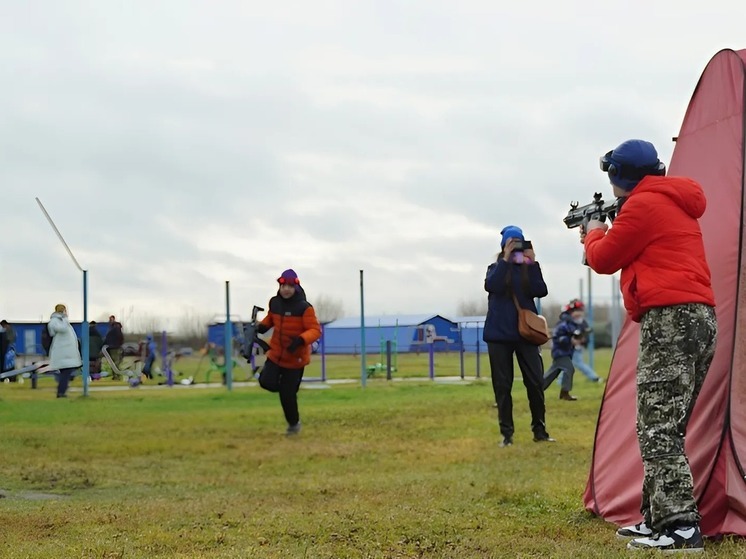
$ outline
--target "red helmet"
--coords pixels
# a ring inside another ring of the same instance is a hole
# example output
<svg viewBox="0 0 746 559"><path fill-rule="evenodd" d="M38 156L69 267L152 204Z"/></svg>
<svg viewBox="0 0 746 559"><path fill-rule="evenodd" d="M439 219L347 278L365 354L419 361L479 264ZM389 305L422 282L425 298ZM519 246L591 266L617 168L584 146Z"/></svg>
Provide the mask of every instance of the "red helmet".
<svg viewBox="0 0 746 559"><path fill-rule="evenodd" d="M585 307L582 301L578 299L572 299L563 309L567 312L572 312L576 310L584 311Z"/></svg>

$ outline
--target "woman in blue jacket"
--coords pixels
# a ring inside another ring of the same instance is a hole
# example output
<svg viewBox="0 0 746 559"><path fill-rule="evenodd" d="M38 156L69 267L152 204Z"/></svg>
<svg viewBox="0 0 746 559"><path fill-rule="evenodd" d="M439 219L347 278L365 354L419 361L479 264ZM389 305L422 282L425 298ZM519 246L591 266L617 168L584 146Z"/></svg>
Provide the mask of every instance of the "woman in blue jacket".
<svg viewBox="0 0 746 559"><path fill-rule="evenodd" d="M540 347L522 338L518 329L518 314L514 301L514 295L521 307L537 313L534 299L546 296L548 291L532 247L526 243L521 228L510 225L501 230L501 249L496 262L488 267L485 282L485 289L488 293L488 309L482 339L487 342L493 387L498 410L500 430L503 438L500 447L511 446L514 432L511 391L514 378L513 360L515 355L521 371L528 398L532 421L533 440L537 442L553 442L546 429L545 420L545 406L543 386L543 364L540 352Z"/></svg>

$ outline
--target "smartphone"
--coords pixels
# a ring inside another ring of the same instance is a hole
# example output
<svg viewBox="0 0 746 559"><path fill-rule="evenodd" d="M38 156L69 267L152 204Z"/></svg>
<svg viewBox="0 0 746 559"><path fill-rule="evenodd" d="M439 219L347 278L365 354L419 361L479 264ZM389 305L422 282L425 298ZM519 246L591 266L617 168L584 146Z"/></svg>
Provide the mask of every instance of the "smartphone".
<svg viewBox="0 0 746 559"><path fill-rule="evenodd" d="M521 251L528 250L533 248L532 243L530 240L526 240L522 241L515 242L515 246L514 251Z"/></svg>

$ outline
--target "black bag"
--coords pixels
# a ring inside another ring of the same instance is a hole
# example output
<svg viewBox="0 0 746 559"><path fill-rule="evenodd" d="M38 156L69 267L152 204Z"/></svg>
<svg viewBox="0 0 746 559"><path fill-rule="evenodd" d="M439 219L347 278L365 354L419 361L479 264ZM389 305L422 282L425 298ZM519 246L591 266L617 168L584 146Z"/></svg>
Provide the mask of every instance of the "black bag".
<svg viewBox="0 0 746 559"><path fill-rule="evenodd" d="M259 385L264 389L271 392L279 392L280 388L280 374L281 376L280 368L277 364L268 359L267 359L259 376Z"/></svg>

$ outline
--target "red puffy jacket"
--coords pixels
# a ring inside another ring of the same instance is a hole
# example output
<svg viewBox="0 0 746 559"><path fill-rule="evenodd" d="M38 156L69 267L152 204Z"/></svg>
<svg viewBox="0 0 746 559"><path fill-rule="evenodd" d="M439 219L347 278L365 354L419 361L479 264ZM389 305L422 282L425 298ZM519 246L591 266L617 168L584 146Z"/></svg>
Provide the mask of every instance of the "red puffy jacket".
<svg viewBox="0 0 746 559"><path fill-rule="evenodd" d="M585 237L586 260L592 269L600 274L611 274L621 269L621 285L626 311L637 323L650 308L690 303L703 303L715 307L715 300L711 285L711 275L706 259L702 235L698 220L704 214L706 201L703 189L696 181L683 177L645 176L626 199L612 226L605 235L602 229L591 230Z"/></svg>

